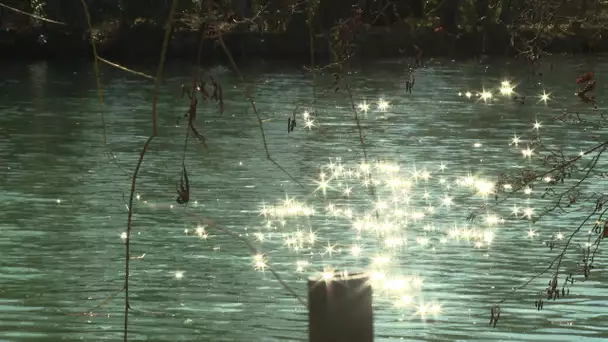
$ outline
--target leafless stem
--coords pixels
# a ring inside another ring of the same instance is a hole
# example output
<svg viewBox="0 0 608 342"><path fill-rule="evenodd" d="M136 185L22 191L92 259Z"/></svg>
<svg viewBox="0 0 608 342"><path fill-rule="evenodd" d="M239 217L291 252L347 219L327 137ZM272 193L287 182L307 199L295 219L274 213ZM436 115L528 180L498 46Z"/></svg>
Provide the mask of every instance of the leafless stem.
<svg viewBox="0 0 608 342"><path fill-rule="evenodd" d="M89 38L92 49L92 52L94 56L94 71L96 82L96 89L101 109L100 113L103 133L103 143L107 153L108 158L123 172L128 175L128 173L119 163L108 144L107 137L107 131L104 114L104 105L100 71L98 60L110 63L99 56L97 52L96 43L93 34L93 30L89 10L85 0L80 0L86 17L89 31Z"/></svg>
<svg viewBox="0 0 608 342"><path fill-rule="evenodd" d="M313 106L315 112L317 111L316 86L315 56L314 51L314 32L313 27L314 11L314 7L313 9L314 4L311 0L307 2L308 8L308 19L309 39L309 43L310 63L311 63L310 67L310 71L312 76L312 80L313 84L312 83Z"/></svg>
<svg viewBox="0 0 608 342"><path fill-rule="evenodd" d="M171 6L165 29L160 58L156 74L154 91L153 98L153 108L152 112L153 116L153 135L158 137L157 111L158 93L160 84L160 80L163 73L166 56L167 51L172 29L174 13L175 13L177 2L177 0L172 0Z"/></svg>
<svg viewBox="0 0 608 342"><path fill-rule="evenodd" d="M556 166L542 173L529 178L523 179L520 185L510 191L503 197L489 207L498 207L520 191L536 181L554 173L557 171L561 171L573 165L580 160L586 155L601 150L600 154L608 148L608 141L604 141L579 155L563 162ZM488 208L484 206L483 211L487 210ZM474 214L476 216L478 211L475 211Z"/></svg>
<svg viewBox="0 0 608 342"><path fill-rule="evenodd" d="M217 224L212 220L208 218L204 217L202 219L206 226L212 228L232 237L233 238L241 241L246 245L253 255L261 254L260 253L257 248L246 238L242 236L227 228ZM295 290L288 285L282 278L275 269L268 265L267 268L272 274L275 279L280 283L282 287L298 300L303 306L308 307L308 303L303 298L299 296Z"/></svg>
<svg viewBox="0 0 608 342"><path fill-rule="evenodd" d="M154 138L158 135L157 124L157 107L159 83L163 72L166 53L172 25L173 17L175 11L177 0L173 0L166 26L159 65L157 71L155 82L154 94L152 107L153 115L153 133L144 144L137 163L131 178L131 187L128 206L127 228L125 244L125 269L124 288L125 294L124 317L124 327L123 336L124 342L128 342L128 325L129 311L131 308L129 299L130 262L131 258L130 254L133 208L133 200L135 196L137 177L149 145Z"/></svg>
<svg viewBox="0 0 608 342"><path fill-rule="evenodd" d="M87 21L89 32L90 41L92 49L94 56L94 69L96 80L97 92L100 104L102 108L101 111L101 118L103 130L103 137L104 145L107 146L107 136L106 127L103 109L103 96L102 92L100 72L98 60L99 58L97 51L91 19L90 13L87 4L85 0L80 0L84 10Z"/></svg>
<svg viewBox="0 0 608 342"><path fill-rule="evenodd" d="M231 65L234 71L240 79L245 86L245 91L246 97L250 103L253 111L257 119L261 134L262 138L263 146L266 154L266 158L271 162L279 169L288 176L288 177L302 188L307 190L306 186L298 180L275 160L271 156L268 146L265 131L263 125L263 121L257 109L257 107L253 98L251 88L245 81L243 76L235 62L233 57L223 40L222 36L219 36L217 40L228 58Z"/></svg>
<svg viewBox="0 0 608 342"><path fill-rule="evenodd" d="M149 145L155 136L150 136L144 144L135 168L133 172L128 207L127 227L125 245L125 271L124 288L125 294L124 317L124 329L123 333L124 341L128 342L128 320L130 307L129 296L130 259L131 261L130 252L130 242L132 227L133 201L135 196L137 176Z"/></svg>
<svg viewBox="0 0 608 342"><path fill-rule="evenodd" d="M580 186L587 180L595 166L599 160L602 154L608 147L606 144L592 159L582 170L586 170L585 174L573 185L567 189L561 192L561 193L554 202L554 205L544 210L534 221L535 222L542 218L545 215L553 211L558 208L561 208L562 201L565 197L571 195L576 196L573 192L577 191ZM592 194L589 198L593 197L596 195Z"/></svg>
<svg viewBox="0 0 608 342"><path fill-rule="evenodd" d="M560 253L558 263L556 267L556 273L558 273L563 257L565 254L574 236L580 231L583 226L594 214L598 212L598 208L596 207L592 213L586 218L570 236L567 241L565 246L562 252ZM601 219L608 210L608 208L603 210L601 214L599 215L599 219Z"/></svg>
<svg viewBox="0 0 608 342"><path fill-rule="evenodd" d="M367 165L368 161L367 151L365 145L363 131L360 120L354 101L353 95L349 83L346 83L346 88L349 98L351 106L354 116L358 132L359 139L361 148L363 152L364 156L364 160ZM375 199L376 195L375 186L372 181L370 185L370 193Z"/></svg>
<svg viewBox="0 0 608 342"><path fill-rule="evenodd" d="M38 20L50 23L61 25L66 25L65 23L58 21L38 16L31 13L26 12L1 3L0 2L0 7L2 7L20 14L25 15Z"/></svg>
<svg viewBox="0 0 608 342"><path fill-rule="evenodd" d="M97 59L102 62L106 64L126 72L143 77L148 79L155 80L155 78L142 72L136 71L116 63L110 61L99 56L97 56Z"/></svg>
<svg viewBox="0 0 608 342"><path fill-rule="evenodd" d="M597 210L595 210L585 218L574 232L570 236L564 248L560 254L554 258L552 262L543 270L532 277L527 281L523 284L515 288L504 298L497 303L501 304L508 300L515 292L524 288L528 285L533 281L550 270L551 270L556 261L558 263L557 267L558 271L562 259L568 248L569 244L572 239L580 230L587 222L592 216L596 214Z"/></svg>

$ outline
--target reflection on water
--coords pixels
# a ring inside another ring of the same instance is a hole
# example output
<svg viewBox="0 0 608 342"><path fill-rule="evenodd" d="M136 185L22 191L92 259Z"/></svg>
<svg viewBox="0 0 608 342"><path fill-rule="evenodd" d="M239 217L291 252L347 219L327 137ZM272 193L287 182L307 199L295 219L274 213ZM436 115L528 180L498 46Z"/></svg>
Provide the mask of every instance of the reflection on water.
<svg viewBox="0 0 608 342"><path fill-rule="evenodd" d="M198 122L210 148L192 142L186 154L193 199L188 208L173 206L180 175L184 128L174 124L188 106L179 96L181 83L188 83L189 68L170 65L159 101L160 135L152 144L139 174L132 255L144 256L131 264L132 339L176 341L270 341L307 340L307 311L266 272L254 271L251 254L243 243L210 228L196 231L206 217L256 242L265 258L300 295L306 296L306 278L327 269L372 270L392 280L376 291L375 328L377 340L592 340L608 336L605 326L606 276L599 268L588 281L572 286L570 297L546 304L542 312L534 308L535 293L545 288L548 276L543 276L502 305L501 319L496 329L487 329L491 305L547 266L556 254L542 244L558 231L566 234L586 215L584 209L560 217L550 216L535 225L511 215L512 205L542 211L539 196L513 200L467 227L465 221L472 209L493 201L483 180L494 181L499 173L530 163L520 152L526 147L509 145L515 135L529 140L537 132L532 126L538 121L545 144L567 145L573 155L592 143L592 134L550 120L564 108L575 106L573 81L583 68L568 67L581 62L563 60L542 79L528 79L517 65L480 66L473 63L437 62L418 72L413 95L404 93L404 64L398 61L367 66L350 76L356 101L370 104L370 110L361 114L371 169L384 171L371 177L361 167L363 155L348 98L332 92L317 102L317 111L309 105L312 92L310 77L294 68L261 69L250 73L272 157L305 186L306 191L266 159L259 129L234 75L222 67L211 70L223 83L226 112L221 117L213 104L200 106ZM130 173L151 127L152 83L115 70L105 68L102 81L109 146L117 160L110 159L104 146L99 104L90 65L14 65L0 67L0 170L3 219L0 224L0 339L9 341L114 340L121 338L123 297L121 293L88 316L80 315L123 287L123 240ZM529 100L523 105L499 96L500 81L508 77ZM314 120L314 126L306 129L301 115L295 132L288 134L284 125L298 103ZM458 93L477 92L494 88L497 96L487 103ZM565 265L573 268L578 256L575 249ZM545 92L551 96L547 104L534 98ZM595 69L597 76L608 69L601 62ZM376 108L381 98L390 104L385 108ZM601 249L596 264L606 265Z"/></svg>

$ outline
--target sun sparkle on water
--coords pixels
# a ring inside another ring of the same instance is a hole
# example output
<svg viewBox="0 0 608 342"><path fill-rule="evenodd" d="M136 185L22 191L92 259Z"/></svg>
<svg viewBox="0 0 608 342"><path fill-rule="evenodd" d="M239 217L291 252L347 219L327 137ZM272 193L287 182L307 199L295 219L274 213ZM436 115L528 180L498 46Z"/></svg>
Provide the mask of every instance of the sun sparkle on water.
<svg viewBox="0 0 608 342"><path fill-rule="evenodd" d="M388 162L345 164L337 158L322 166L316 181L317 195L322 196L325 205L320 206L315 199L310 203L293 198L282 200L273 205L261 203L260 214L264 220L256 234L263 247L269 249L286 249L293 257L293 272L301 273L305 272L329 281L328 264L333 272L362 271L370 276L376 291L402 309L404 296L410 298L408 307L419 313L436 312L439 304L428 306L422 303L423 276L404 273L398 261L403 251L412 246L432 252L451 241L470 241L473 248L489 248L495 238L497 226L505 222L501 218L490 213L486 214L485 227L457 226L447 231L434 228L434 217L445 215L455 206L453 196L463 192L478 196L481 201L494 192L495 185L487 180L469 175L465 177L454 177L449 182L438 174L448 169L443 163L433 168L437 174L426 168L404 169L396 164ZM326 229L315 229L313 223L318 215L321 219L345 223L350 227L336 240L336 235ZM377 198L370 197L369 185L374 183ZM451 183L452 187L448 189L445 183Z"/></svg>
<svg viewBox="0 0 608 342"><path fill-rule="evenodd" d="M444 221L470 213L471 203L463 207L462 198L472 199L475 203L483 205L499 191L512 191L515 186L509 183L496 183L479 175L465 174L471 165L447 165L442 162L425 167L405 166L387 161L368 163L343 162L343 158L333 158L321 168L311 185L315 192L304 197L285 197L259 206L260 224L244 236L250 236L262 251L251 257L252 268L261 272L275 269L282 273L288 272L299 278L311 276L322 281L331 281L337 275L346 272L363 272L370 277L374 292L400 310L408 310L414 315L422 317L442 313L441 297L430 301L424 289L429 280L419 273L414 262L409 262L407 267L403 267L404 254L408 257L449 251L456 242L467 242L472 250L491 250L492 244L504 237L500 228L505 226L506 219L531 220L537 215L529 202L518 202L503 218L499 213L485 212L475 225L456 220L447 225ZM481 100L477 104L505 101L505 97L513 95L515 86L504 80L499 87L478 92L460 92L459 96ZM534 146L521 147L524 133L505 142L510 152L523 158L522 162L527 163L542 152ZM392 104L381 97L374 105L363 101L355 107L361 112L390 110ZM306 132L323 124L316 121L314 112L304 110L301 114ZM202 240L212 239L204 225L184 230L186 234ZM522 239L534 239L541 233L531 227L518 233ZM135 200L154 208L173 209L173 205L148 204L138 193ZM543 126L536 120L532 125L531 134L538 134ZM527 201L533 194L532 187L527 186L522 189ZM174 271L173 278L184 279L184 271ZM540 99L545 102L551 99L544 91ZM473 146L481 151L482 143L477 141ZM556 234L557 241L565 238L562 232ZM120 238L126 241L127 233L121 233ZM545 182L550 182L552 178L546 177Z"/></svg>

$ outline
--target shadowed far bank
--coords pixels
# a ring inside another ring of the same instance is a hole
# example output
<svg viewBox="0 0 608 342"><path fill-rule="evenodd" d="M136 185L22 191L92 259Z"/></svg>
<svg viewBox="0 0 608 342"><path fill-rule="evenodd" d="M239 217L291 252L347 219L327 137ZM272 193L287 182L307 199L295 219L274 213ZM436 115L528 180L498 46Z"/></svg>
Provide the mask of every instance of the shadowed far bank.
<svg viewBox="0 0 608 342"><path fill-rule="evenodd" d="M511 45L511 37L507 31L498 27L481 33L477 32L454 35L430 29L412 33L410 29L396 27L386 28L370 27L359 34L355 42L354 59L367 59L415 56L420 47L424 57L478 58L485 56L513 56L518 53ZM0 60L72 60L93 56L88 33L80 31L31 27L18 29L4 29L0 31ZM309 32L293 33L287 32L279 33L232 32L224 34L224 40L235 58L242 60L261 58L271 60L310 60ZM141 25L115 34L104 35L96 41L99 56L119 61L157 60L162 45L163 27ZM548 53L563 54L598 53L608 52L608 38L593 36L598 30L581 28L571 34L554 37L543 50ZM200 34L195 31L176 31L172 34L168 50L168 57L173 59L193 60L196 56ZM214 62L225 59L223 51L215 39L205 39L203 46L203 62ZM330 47L325 36L317 35L314 39L314 53L317 59L327 60L330 56Z"/></svg>

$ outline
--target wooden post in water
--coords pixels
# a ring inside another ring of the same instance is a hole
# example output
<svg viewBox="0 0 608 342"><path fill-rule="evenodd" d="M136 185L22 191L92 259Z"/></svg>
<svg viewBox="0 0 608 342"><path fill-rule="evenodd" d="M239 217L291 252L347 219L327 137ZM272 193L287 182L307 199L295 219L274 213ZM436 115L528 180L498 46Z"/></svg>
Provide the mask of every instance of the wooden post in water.
<svg viewBox="0 0 608 342"><path fill-rule="evenodd" d="M333 274L327 274L319 279L309 279L308 284L309 294L309 342L373 342L373 334L372 290L369 278L362 274L347 275Z"/></svg>

